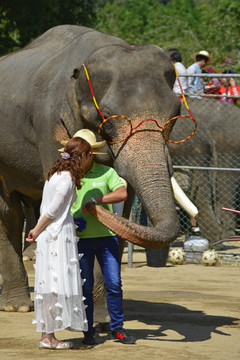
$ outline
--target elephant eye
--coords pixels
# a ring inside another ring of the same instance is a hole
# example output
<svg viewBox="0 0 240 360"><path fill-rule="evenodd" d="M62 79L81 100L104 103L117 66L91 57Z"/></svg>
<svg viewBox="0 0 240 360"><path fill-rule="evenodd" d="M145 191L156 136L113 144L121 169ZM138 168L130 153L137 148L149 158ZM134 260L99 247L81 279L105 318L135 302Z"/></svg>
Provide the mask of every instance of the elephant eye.
<svg viewBox="0 0 240 360"><path fill-rule="evenodd" d="M106 118L107 118L113 115L111 111L107 108L103 108L102 111L103 116Z"/></svg>
<svg viewBox="0 0 240 360"><path fill-rule="evenodd" d="M109 109L105 108L103 108L102 113L105 119L101 123L99 127L100 131L100 133L103 139L111 143L112 142L116 143L117 142L121 142L125 139L131 134L132 130L131 120L125 116L121 115L112 115L112 113Z"/></svg>

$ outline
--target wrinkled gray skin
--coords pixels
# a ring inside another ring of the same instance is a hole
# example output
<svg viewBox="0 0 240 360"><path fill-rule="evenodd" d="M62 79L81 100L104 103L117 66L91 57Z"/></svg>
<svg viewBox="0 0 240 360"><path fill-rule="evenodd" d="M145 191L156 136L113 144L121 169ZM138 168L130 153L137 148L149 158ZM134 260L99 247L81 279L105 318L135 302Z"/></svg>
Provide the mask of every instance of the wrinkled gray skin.
<svg viewBox="0 0 240 360"><path fill-rule="evenodd" d="M240 108L231 104L209 99L195 99L187 98L188 105L198 123L197 132L191 139L180 145L170 144L169 147L170 154L174 164L181 165L226 168L233 167L240 168L240 162L239 158L240 150ZM198 170L194 170L190 172L186 170L181 170L179 180L185 175L185 180L188 185L187 194L197 207L199 211L198 222L202 235L212 242L222 239L235 234L234 230L236 227L236 216L232 213L224 211L220 208L225 207L235 209L240 200L235 196L239 192L240 178L239 172L227 171L205 171L204 173ZM192 128L191 121L186 121L185 127L180 121L175 124L172 135L175 139L184 138L184 134L190 134ZM180 113L189 115L184 105Z"/></svg>
<svg viewBox="0 0 240 360"><path fill-rule="evenodd" d="M102 120L93 102L86 77L82 67L83 62L87 66L97 101L105 117L115 114L128 116L136 126L143 119L156 118L161 126L170 118L179 113L180 103L172 91L175 76L173 68L167 56L161 48L153 45L131 46L121 39L104 34L89 28L65 25L51 29L20 51L1 58L0 64L1 80L0 97L1 101L0 166L1 181L0 186L0 243L3 283L3 289L0 302L0 309L7 311L30 311L32 306L28 291L28 282L22 259L22 249L21 236L23 225L22 201L29 205L40 198L44 182L44 175L59 155L60 140L68 139L80 128L90 128L98 137L97 130ZM170 181L171 165L168 149L160 131L152 121L144 124L126 142L115 145L106 146L107 156L99 156L98 160L113 166L121 176L128 181L129 198L123 214L126 218L129 214L134 192L139 196L154 227L150 229L131 224L121 218L116 219L104 212L104 218L110 228L123 237L137 244L151 248L165 247L177 237L179 228ZM117 135L126 136L126 130L120 119L111 127L109 122L104 129L104 136L114 141Z"/></svg>

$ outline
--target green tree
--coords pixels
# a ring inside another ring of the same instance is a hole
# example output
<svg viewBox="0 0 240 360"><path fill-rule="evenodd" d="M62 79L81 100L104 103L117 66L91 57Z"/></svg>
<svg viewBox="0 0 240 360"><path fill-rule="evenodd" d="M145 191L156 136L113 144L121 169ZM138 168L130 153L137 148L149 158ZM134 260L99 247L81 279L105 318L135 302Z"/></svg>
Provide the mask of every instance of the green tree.
<svg viewBox="0 0 240 360"><path fill-rule="evenodd" d="M26 0L22 3L17 0L0 0L0 55L24 46L31 40L53 26L60 24L76 24L93 27L109 34L121 37L128 42L137 44L146 43L152 43L161 47L166 51L173 47L179 48L183 56L183 61L186 66L192 64L191 54L201 50L208 50L215 60L214 67L219 71L223 70L222 63L227 62L225 68L230 65L236 71L240 72L240 44L239 40L240 32L240 11L239 0L70 0Z"/></svg>
<svg viewBox="0 0 240 360"><path fill-rule="evenodd" d="M145 42L156 44L166 50L175 47L181 50L183 57L183 61L187 67L192 63L191 54L201 50L208 50L214 58L217 70L221 71L221 63L230 55L237 68L239 56L240 14L239 0L171 0L165 3L155 0L114 0L116 1L107 2L104 7L99 10L95 27L100 30L124 38L127 42L138 44Z"/></svg>
<svg viewBox="0 0 240 360"><path fill-rule="evenodd" d="M202 30L201 36L205 46L207 48L212 52L215 62L219 64L218 69L222 69L221 63L227 61L226 67L231 66L235 71L240 73L240 44L239 40L240 34L240 8L238 0L211 0L210 2L207 0L202 0L199 6L199 10L201 15L200 22Z"/></svg>
<svg viewBox="0 0 240 360"><path fill-rule="evenodd" d="M192 50L196 51L196 47L201 47L200 38L196 35L198 23L198 14L194 0L176 0L168 1L167 4L154 0L146 0L142 2L138 0L127 0L119 1L107 2L104 8L99 11L95 27L102 31L124 38L127 42L133 42L137 44L149 42L153 43L166 49L173 47L179 47L183 54L190 54Z"/></svg>
<svg viewBox="0 0 240 360"><path fill-rule="evenodd" d="M87 26L92 26L96 16L97 2L93 0L26 0L22 1L16 0L1 0L0 7L0 53L3 54L22 47L51 27L61 24L77 24Z"/></svg>

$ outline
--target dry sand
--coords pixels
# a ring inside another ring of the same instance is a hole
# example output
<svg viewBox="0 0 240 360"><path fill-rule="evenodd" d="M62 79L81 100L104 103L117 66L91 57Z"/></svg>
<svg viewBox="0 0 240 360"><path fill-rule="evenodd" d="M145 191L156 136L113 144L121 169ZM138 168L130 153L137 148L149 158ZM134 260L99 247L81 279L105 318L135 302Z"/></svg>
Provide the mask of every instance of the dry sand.
<svg viewBox="0 0 240 360"><path fill-rule="evenodd" d="M137 345L124 345L112 339L110 333L96 333L97 346L89 347L81 345L82 333L74 333L63 331L57 334L60 339L66 339L74 341L75 349L62 351L38 349L39 334L35 333L35 327L30 323L34 313L10 313L0 312L0 359L35 360L39 359L64 360L78 359L87 360L104 360L109 359L120 360L165 359L163 360L177 359L206 360L210 359L223 360L240 360L240 292L239 288L240 282L239 275L240 267L234 266L222 266L208 267L198 264L189 264L173 266L169 264L163 268L155 268L146 266L146 257L144 253L134 253L134 268L128 268L126 255L123 256L122 275L124 299L125 326L137 340ZM33 290L34 276L33 261L25 263L29 276L31 295Z"/></svg>

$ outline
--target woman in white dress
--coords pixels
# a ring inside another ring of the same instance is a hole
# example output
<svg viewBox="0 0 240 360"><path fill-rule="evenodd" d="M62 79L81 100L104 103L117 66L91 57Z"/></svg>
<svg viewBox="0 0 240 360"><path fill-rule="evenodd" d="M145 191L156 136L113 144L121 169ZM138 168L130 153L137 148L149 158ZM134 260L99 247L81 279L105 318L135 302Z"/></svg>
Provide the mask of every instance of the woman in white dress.
<svg viewBox="0 0 240 360"><path fill-rule="evenodd" d="M74 346L69 342L64 342L56 339L54 332L58 330L68 329L74 331L87 331L88 328L82 294L82 281L80 276L79 259L77 248L77 238L75 234L75 227L70 211L71 204L76 200L76 186L79 190L81 187L80 181L84 174L84 169L89 160L91 152L91 147L88 142L81 138L76 137L69 140L65 147L60 159L51 167L48 173L48 179L45 183L40 211L40 217L36 226L30 231L26 240L29 242L37 242L35 272L35 296L34 300L35 316L35 320L37 331L42 333L39 348L52 349L68 349Z"/></svg>

